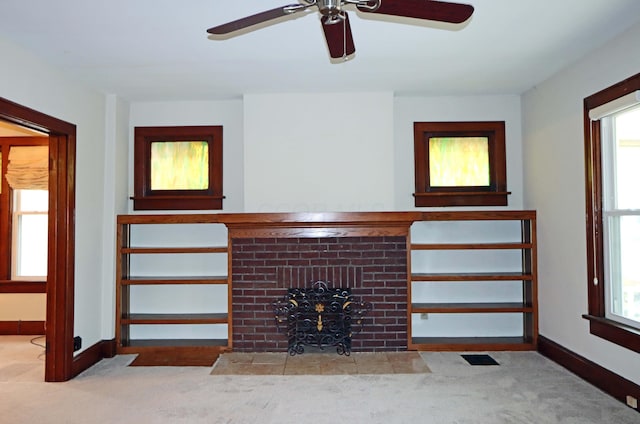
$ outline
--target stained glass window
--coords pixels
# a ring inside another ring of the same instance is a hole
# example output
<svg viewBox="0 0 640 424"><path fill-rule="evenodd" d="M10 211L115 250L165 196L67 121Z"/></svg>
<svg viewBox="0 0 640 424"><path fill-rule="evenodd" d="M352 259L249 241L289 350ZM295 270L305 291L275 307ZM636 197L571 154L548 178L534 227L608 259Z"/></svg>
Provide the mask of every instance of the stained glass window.
<svg viewBox="0 0 640 424"><path fill-rule="evenodd" d="M489 186L490 182L489 161L489 142L487 137L431 137L429 141L429 173L431 187L482 186Z"/></svg>
<svg viewBox="0 0 640 424"><path fill-rule="evenodd" d="M209 186L208 174L209 156L208 143L203 141L184 141L172 142L151 142L151 190L206 190Z"/></svg>

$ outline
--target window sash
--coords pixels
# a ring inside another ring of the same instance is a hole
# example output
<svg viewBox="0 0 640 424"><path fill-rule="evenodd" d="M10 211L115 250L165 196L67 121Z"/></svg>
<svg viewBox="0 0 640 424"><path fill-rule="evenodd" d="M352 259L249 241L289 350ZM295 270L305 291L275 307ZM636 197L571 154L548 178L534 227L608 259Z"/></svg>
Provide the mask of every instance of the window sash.
<svg viewBox="0 0 640 424"><path fill-rule="evenodd" d="M628 315L634 312L633 304L631 311L625 311L625 296L632 292L626 285L632 285L634 272L626 251L635 248L628 240L636 233L629 229L627 220L627 227L623 229L623 221L627 218L640 217L640 210L619 208L620 203L618 197L619 174L617 169L619 164L618 139L616 132L616 116L627 111L616 111L600 119L602 182L602 212L604 283L604 314L606 318L640 329L640 321Z"/></svg>
<svg viewBox="0 0 640 424"><path fill-rule="evenodd" d="M45 207L39 208L45 210L24 210L21 197L23 190L14 190L14 196L12 216L11 280L46 280L47 275L48 235L47 223L48 213ZM42 270L44 272L30 273L22 273L24 256L27 251L32 255L36 255L38 259L36 259L34 268ZM42 225L42 220L36 221L32 221L29 226L23 221L31 217L44 217L44 228L40 228L40 234L43 238L36 236L28 240L24 239L28 236L30 230L33 230L33 226ZM29 243L26 249L24 243Z"/></svg>

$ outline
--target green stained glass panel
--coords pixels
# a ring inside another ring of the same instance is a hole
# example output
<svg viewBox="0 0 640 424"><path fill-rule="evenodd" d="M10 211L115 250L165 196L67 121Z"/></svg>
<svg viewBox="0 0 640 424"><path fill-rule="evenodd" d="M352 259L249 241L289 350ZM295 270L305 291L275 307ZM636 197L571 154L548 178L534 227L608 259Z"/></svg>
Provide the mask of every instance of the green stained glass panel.
<svg viewBox="0 0 640 424"><path fill-rule="evenodd" d="M489 142L487 137L434 137L429 139L429 178L431 187L479 186L490 186L489 154Z"/></svg>
<svg viewBox="0 0 640 424"><path fill-rule="evenodd" d="M206 190L209 186L208 173L209 154L207 141L161 141L151 143L151 190Z"/></svg>

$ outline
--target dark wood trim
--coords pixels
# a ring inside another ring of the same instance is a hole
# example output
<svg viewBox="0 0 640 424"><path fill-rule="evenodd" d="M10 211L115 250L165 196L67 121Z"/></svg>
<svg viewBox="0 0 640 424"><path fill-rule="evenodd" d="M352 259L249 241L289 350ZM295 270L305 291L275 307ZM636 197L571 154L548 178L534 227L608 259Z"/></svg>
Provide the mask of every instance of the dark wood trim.
<svg viewBox="0 0 640 424"><path fill-rule="evenodd" d="M134 127L134 196L132 197L134 210L221 210L223 201L223 126L175 126L171 127ZM208 188L200 190L153 190L151 186L151 147L153 142L180 142L182 141L200 141L208 143Z"/></svg>
<svg viewBox="0 0 640 424"><path fill-rule="evenodd" d="M584 318L590 321L590 333L597 336L623 347L634 351L640 354L640 330L603 317L599 317L590 315L583 315Z"/></svg>
<svg viewBox="0 0 640 424"><path fill-rule="evenodd" d="M13 207L12 190L5 176L8 168L8 160L10 149L14 146L39 146L48 145L48 137L34 137L0 137L0 150L2 153L1 179L2 189L0 195L0 282L11 279L12 243L12 213Z"/></svg>
<svg viewBox="0 0 640 424"><path fill-rule="evenodd" d="M114 338L111 340L103 340L93 345L82 352L73 359L72 368L72 378L78 375L105 358L110 358L115 356L116 343Z"/></svg>
<svg viewBox="0 0 640 424"><path fill-rule="evenodd" d="M134 361L129 366L200 366L211 367L215 362L221 353L228 351L227 347L219 346L178 347L174 346L168 346L164 347L155 347L152 349L140 349L136 352L138 355Z"/></svg>
<svg viewBox="0 0 640 424"><path fill-rule="evenodd" d="M415 207L468 206L507 206L508 200L506 162L505 121L480 121L478 122L414 122L414 154L415 176L415 191L414 195ZM489 186L461 186L447 187L433 186L431 182L429 146L430 139L441 137L453 138L476 137L484 137L488 139Z"/></svg>
<svg viewBox="0 0 640 424"><path fill-rule="evenodd" d="M74 220L75 198L75 133L67 136L51 135L50 140L50 154L53 165L50 174L50 189L49 222L50 232L49 255L47 310L47 338L48 342L47 357L52 356L52 362L58 366L45 370L45 381L65 381L73 377L72 364L69 358L73 358L74 284L75 229ZM48 340L56 340L55 346Z"/></svg>
<svg viewBox="0 0 640 424"><path fill-rule="evenodd" d="M0 278L7 279L11 278L10 270L11 266L11 242L10 244L11 236L11 197L9 194L11 190L6 178L2 177L0 180L1 187L0 200ZM8 157L10 146L4 143L0 143L0 149L2 153L2 162L0 167L0 171L2 176L6 175L8 164Z"/></svg>
<svg viewBox="0 0 640 424"><path fill-rule="evenodd" d="M72 378L73 348L74 277L75 229L75 161L76 127L72 124L4 99L0 97L0 119L49 134L49 157L50 161L49 182L49 238L47 291L47 309L46 324L47 352L45 362L45 381L65 381Z"/></svg>
<svg viewBox="0 0 640 424"><path fill-rule="evenodd" d="M0 335L45 335L45 321L0 321Z"/></svg>
<svg viewBox="0 0 640 424"><path fill-rule="evenodd" d="M40 281L22 281L0 280L0 293L46 293L46 282Z"/></svg>
<svg viewBox="0 0 640 424"><path fill-rule="evenodd" d="M538 352L567 369L586 381L625 404L627 394L640 400L640 386L610 371L596 363L585 358L569 350L557 343L543 336L539 336L538 341Z"/></svg>
<svg viewBox="0 0 640 424"><path fill-rule="evenodd" d="M115 337L114 339L108 340L103 340L102 343L102 352L103 358L112 358L116 356L117 354L117 345Z"/></svg>
<svg viewBox="0 0 640 424"><path fill-rule="evenodd" d="M602 199L603 195L602 182L602 154L601 125L600 120L592 121L588 115L591 110L640 89L640 73L602 90L584 99L583 104L583 116L585 175L586 238L588 305L588 314L582 317L590 321L590 333L626 348L640 352L640 331L606 318L605 297L605 289L606 281L604 265L604 242L602 210Z"/></svg>

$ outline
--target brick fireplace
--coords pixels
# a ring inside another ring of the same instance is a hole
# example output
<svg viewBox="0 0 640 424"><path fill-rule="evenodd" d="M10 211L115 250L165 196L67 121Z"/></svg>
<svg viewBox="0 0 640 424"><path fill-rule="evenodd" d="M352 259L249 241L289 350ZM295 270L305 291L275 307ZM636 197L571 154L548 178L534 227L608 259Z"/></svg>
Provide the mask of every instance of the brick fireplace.
<svg viewBox="0 0 640 424"><path fill-rule="evenodd" d="M407 270L407 243L409 222L351 222L323 224L316 221L311 225L300 222L285 222L239 223L228 225L231 248L232 295L230 308L232 313L232 348L236 352L288 351L287 335L277 330L272 303L287 294L288 289L309 287L317 281L324 281L329 288L349 288L354 296L372 304L372 310L367 314L361 331L352 338L352 351L399 351L407 349Z"/></svg>

